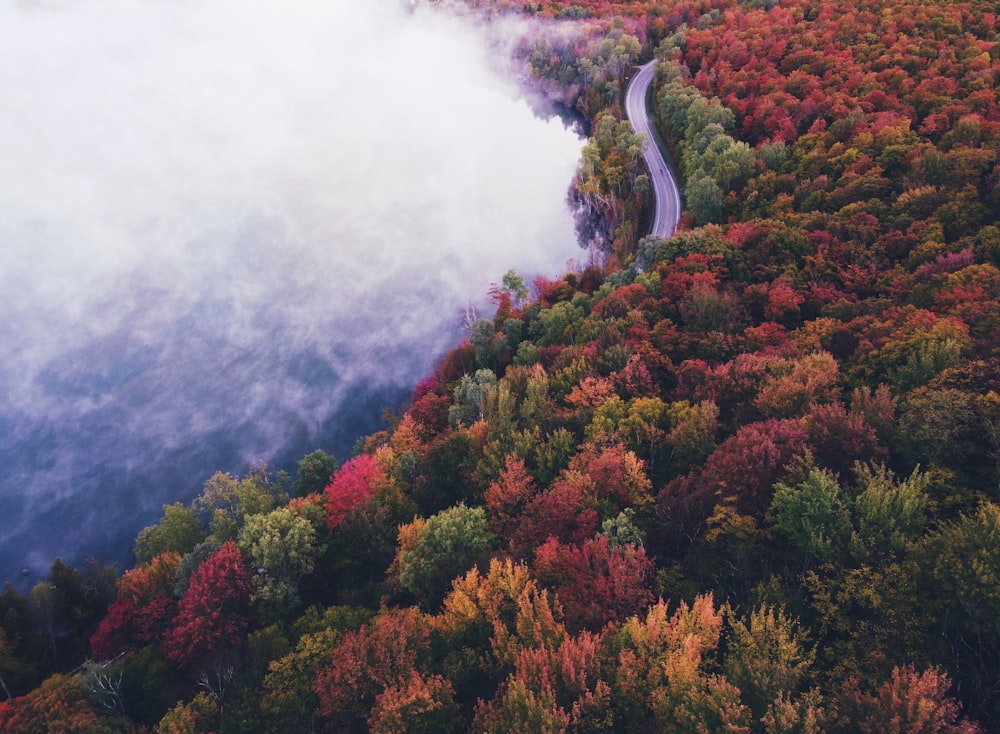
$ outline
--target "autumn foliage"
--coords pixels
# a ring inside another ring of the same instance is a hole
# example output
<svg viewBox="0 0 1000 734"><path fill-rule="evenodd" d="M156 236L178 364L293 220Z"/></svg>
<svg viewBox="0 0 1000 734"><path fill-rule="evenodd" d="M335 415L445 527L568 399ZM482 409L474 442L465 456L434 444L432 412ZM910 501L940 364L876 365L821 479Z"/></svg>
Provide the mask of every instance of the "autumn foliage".
<svg viewBox="0 0 1000 734"><path fill-rule="evenodd" d="M347 462L334 474L325 490L327 519L327 524L333 528L340 524L349 511L357 507L370 497L374 487L386 479L374 457L367 455L361 455Z"/></svg>
<svg viewBox="0 0 1000 734"><path fill-rule="evenodd" d="M187 591L178 604L178 614L164 636L164 649L167 657L182 666L189 664L197 657L208 654L220 648L238 644L249 626L251 583L250 573L235 543L227 541L221 548L198 567L192 576Z"/></svg>
<svg viewBox="0 0 1000 734"><path fill-rule="evenodd" d="M0 690L14 688L0 708L0 729L16 731L198 726L235 731L513 732L975 732L1000 728L1000 496L997 485L1000 427L1000 52L996 8L982 1L684 0L668 5L640 0L465 0L474 15L519 17L511 61L535 94L585 116L590 134L570 196L588 260L561 277L524 278L510 270L489 293L497 311L470 323L468 339L443 356L389 428L366 438L319 491L336 462L321 452L309 456L305 496L289 501L281 480L258 465L243 479L219 473L191 506L171 505L136 545L136 563L100 598L98 580L54 566L53 579L24 598L11 588L0 594ZM649 108L681 180L685 214L680 231L668 241L646 236L654 202L638 139L622 116L621 94L637 62L659 59ZM100 662L73 678L63 649L76 636Z"/></svg>

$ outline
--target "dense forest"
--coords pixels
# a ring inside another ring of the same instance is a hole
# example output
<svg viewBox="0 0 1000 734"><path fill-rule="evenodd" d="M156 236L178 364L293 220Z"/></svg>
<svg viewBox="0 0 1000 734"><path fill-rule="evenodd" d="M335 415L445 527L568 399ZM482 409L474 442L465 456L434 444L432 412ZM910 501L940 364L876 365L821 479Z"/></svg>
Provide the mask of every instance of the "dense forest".
<svg viewBox="0 0 1000 734"><path fill-rule="evenodd" d="M910 733L1000 731L1000 120L995 91L1000 75L1000 42L993 3L919 0L733 0L521 2L467 0L486 23L510 15L533 19L514 53L531 87L587 117L591 133L571 195L591 261L557 280L506 273L489 294L497 308L421 382L391 428L362 440L350 458L315 452L301 459L294 481L261 465L240 476L214 475L194 503L165 506L161 521L137 536L133 569L54 564L50 579L23 596L9 584L0 595L0 723L3 732L889 732ZM622 91L637 62L660 59L651 106L683 184L686 217L679 233L667 241L643 236L653 206L639 140L622 116Z"/></svg>

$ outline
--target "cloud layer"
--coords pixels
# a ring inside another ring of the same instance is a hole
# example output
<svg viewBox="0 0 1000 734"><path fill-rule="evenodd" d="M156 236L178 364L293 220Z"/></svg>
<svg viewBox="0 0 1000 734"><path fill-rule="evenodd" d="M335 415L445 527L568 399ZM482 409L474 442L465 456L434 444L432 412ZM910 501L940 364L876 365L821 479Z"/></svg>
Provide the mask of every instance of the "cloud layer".
<svg viewBox="0 0 1000 734"><path fill-rule="evenodd" d="M0 574L6 579L21 566L46 567L56 553L111 552L156 517L163 502L189 498L212 469L240 470L256 457L274 460L316 445L342 452L366 425L354 425L355 417L400 396L456 338L457 312L510 268L556 275L577 252L565 196L582 143L558 121L536 118L511 81L495 73L479 30L439 11L402 11L396 0L275 3L267 0L5 2L0 8L0 84L6 104L0 124L0 322L0 458L9 469L0 481L0 499L9 510L0 535Z"/></svg>

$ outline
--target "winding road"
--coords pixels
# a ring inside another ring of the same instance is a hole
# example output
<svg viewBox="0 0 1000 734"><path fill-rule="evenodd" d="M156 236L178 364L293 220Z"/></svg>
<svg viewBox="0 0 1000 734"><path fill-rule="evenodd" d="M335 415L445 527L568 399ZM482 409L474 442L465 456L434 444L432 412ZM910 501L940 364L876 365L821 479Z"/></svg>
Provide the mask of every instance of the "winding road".
<svg viewBox="0 0 1000 734"><path fill-rule="evenodd" d="M626 114L636 132L644 136L643 147L643 154L649 170L655 197L655 214L651 234L664 239L670 238L678 227L681 214L681 200L676 178L655 142L655 137L650 122L646 104L649 89L654 76L656 61L654 60L640 67L628 86L625 97L625 108Z"/></svg>

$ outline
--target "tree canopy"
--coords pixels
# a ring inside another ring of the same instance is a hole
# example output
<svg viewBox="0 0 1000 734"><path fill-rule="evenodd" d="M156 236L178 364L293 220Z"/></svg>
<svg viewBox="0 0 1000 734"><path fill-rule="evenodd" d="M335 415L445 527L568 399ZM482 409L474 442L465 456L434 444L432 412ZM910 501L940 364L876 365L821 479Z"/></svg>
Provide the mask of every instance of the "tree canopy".
<svg viewBox="0 0 1000 734"><path fill-rule="evenodd" d="M585 116L590 135L570 195L589 260L556 279L505 273L489 292L495 313L470 320L468 338L441 358L388 429L362 439L342 464L321 451L303 457L295 483L256 464L243 477L216 473L191 505L174 504L136 540L136 565L115 582L108 569L53 566L51 578L24 596L8 585L0 598L0 728L7 730L578 732L975 732L1000 728L1000 457L1000 116L995 93L1000 67L997 9L987 3L919 0L684 0L670 5L644 0L465 0L472 14L531 16L509 53L532 91ZM659 59L649 108L684 186L685 212L680 231L667 241L646 236L653 206L639 139L623 116L620 96L636 62Z"/></svg>

